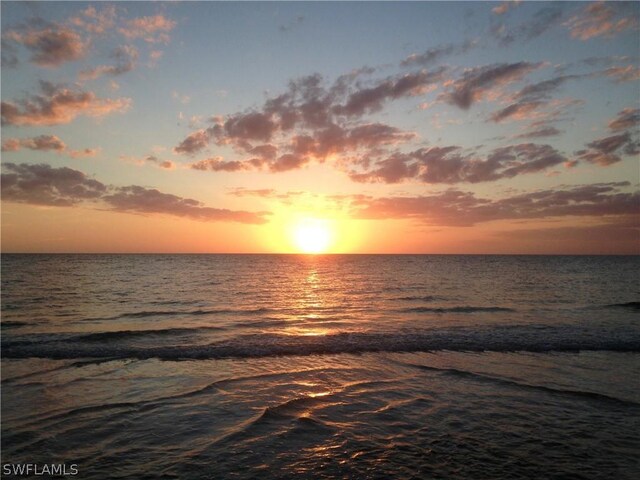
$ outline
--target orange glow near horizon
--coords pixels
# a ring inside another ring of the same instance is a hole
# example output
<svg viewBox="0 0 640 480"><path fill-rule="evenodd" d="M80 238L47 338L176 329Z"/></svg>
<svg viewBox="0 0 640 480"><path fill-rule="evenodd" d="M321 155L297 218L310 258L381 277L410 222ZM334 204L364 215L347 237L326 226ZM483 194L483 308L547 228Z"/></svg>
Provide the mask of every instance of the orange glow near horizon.
<svg viewBox="0 0 640 480"><path fill-rule="evenodd" d="M294 225L292 229L293 240L296 247L301 253L315 254L324 253L328 251L332 244L335 236L334 230L328 221L312 218L306 218Z"/></svg>

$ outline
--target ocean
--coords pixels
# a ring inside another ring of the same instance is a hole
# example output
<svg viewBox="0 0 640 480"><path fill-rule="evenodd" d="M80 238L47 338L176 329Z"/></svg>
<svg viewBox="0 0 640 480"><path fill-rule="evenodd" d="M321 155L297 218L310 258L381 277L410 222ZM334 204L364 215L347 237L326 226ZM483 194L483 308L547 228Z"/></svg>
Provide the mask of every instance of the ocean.
<svg viewBox="0 0 640 480"><path fill-rule="evenodd" d="M358 255L36 255L2 254L2 472L31 464L33 469L64 465L78 479L195 479L640 479L640 257L606 256Z"/></svg>

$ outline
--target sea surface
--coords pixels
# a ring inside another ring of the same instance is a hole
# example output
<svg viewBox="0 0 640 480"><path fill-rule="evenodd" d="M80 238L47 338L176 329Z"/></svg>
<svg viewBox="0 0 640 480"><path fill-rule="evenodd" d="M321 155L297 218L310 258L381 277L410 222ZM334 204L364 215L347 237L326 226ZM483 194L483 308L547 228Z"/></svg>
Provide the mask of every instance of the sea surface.
<svg viewBox="0 0 640 480"><path fill-rule="evenodd" d="M1 256L2 359L1 418L2 464L75 464L79 479L297 479L576 479L637 480L640 476L640 257L607 256L265 255L6 255Z"/></svg>

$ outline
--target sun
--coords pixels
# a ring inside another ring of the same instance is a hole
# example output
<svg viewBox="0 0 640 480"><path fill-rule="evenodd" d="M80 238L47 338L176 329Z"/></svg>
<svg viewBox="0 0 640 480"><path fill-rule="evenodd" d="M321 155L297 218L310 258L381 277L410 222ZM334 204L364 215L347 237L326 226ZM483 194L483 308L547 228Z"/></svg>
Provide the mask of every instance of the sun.
<svg viewBox="0 0 640 480"><path fill-rule="evenodd" d="M324 220L314 219L305 219L296 224L293 230L293 240L296 247L300 252L314 254L323 253L327 251L332 241L332 230L328 222Z"/></svg>

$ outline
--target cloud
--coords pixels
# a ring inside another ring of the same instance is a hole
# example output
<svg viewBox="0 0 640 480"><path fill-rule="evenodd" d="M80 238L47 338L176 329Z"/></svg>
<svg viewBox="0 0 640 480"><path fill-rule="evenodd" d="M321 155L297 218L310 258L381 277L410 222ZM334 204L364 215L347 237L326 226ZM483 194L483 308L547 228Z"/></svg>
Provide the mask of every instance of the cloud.
<svg viewBox="0 0 640 480"><path fill-rule="evenodd" d="M77 28L82 29L92 34L99 35L106 33L110 29L114 28L117 18L116 10L114 5L104 5L101 9L97 9L93 6L89 6L76 15L69 19L69 23Z"/></svg>
<svg viewBox="0 0 640 480"><path fill-rule="evenodd" d="M515 96L516 99L521 100L536 101L550 98L551 94L558 90L563 84L569 80L576 79L583 77L582 75L563 75L548 80L525 86Z"/></svg>
<svg viewBox="0 0 640 480"><path fill-rule="evenodd" d="M191 164L190 168L203 171L212 171L217 172L222 171L229 172L233 172L241 170L247 170L251 168L251 165L246 162L236 161L225 161L220 157L216 157L202 160Z"/></svg>
<svg viewBox="0 0 640 480"><path fill-rule="evenodd" d="M514 177L523 174L539 172L567 161L566 157L550 146L525 143L495 149L483 159L470 154L464 154L461 148L457 146L423 148L408 154L395 154L386 159L376 162L378 168L364 173L354 172L350 174L352 180L359 182L397 183L408 179L429 184L479 183Z"/></svg>
<svg viewBox="0 0 640 480"><path fill-rule="evenodd" d="M3 163L2 167L4 171L1 176L1 192L3 201L10 202L52 206L70 206L85 203L98 207L107 206L114 211L147 214L165 214L204 221L229 221L250 224L262 224L267 222L268 212L258 212L236 211L209 207L195 200L161 192L157 190L134 185L125 187L109 186L88 177L82 172L65 167L55 168L43 164L39 165Z"/></svg>
<svg viewBox="0 0 640 480"><path fill-rule="evenodd" d="M400 64L402 67L420 66L424 67L429 66L443 58L451 55L462 54L479 45L477 41L467 40L461 44L456 44L450 43L433 47L420 54L412 54L405 58Z"/></svg>
<svg viewBox="0 0 640 480"><path fill-rule="evenodd" d="M640 124L640 108L626 108L618 112L617 116L608 123L608 127L613 131L625 130L636 127Z"/></svg>
<svg viewBox="0 0 640 480"><path fill-rule="evenodd" d="M100 99L94 93L76 88L72 90L63 86L41 81L40 85L42 93L30 96L17 102L1 102L1 109L2 124L18 126L53 125L65 124L70 122L80 115L95 117L101 117L111 113L125 111L130 106L131 100L127 98L111 99Z"/></svg>
<svg viewBox="0 0 640 480"><path fill-rule="evenodd" d="M381 109L384 102L391 99L397 99L406 96L412 96L425 93L439 81L441 80L444 70L440 69L433 72L423 71L390 78L377 84L373 87L360 89L350 95L344 105L335 106L335 111L341 115L352 116L360 116L365 113L369 113L377 111Z"/></svg>
<svg viewBox="0 0 640 480"><path fill-rule="evenodd" d="M630 186L628 182L603 183L543 190L497 199L481 198L472 193L458 190L450 190L430 195L411 197L384 197L376 198L360 196L353 197L349 202L349 207L354 218L371 219L412 219L432 225L447 226L472 226L480 223L498 220L513 220L538 219L573 216L588 217L623 216L637 216L640 199L640 192L626 193L622 188Z"/></svg>
<svg viewBox="0 0 640 480"><path fill-rule="evenodd" d="M493 8L492 7L492 12L497 15L502 15L506 13L508 11L518 6L521 2L521 0L512 0L508 1L503 2L499 5Z"/></svg>
<svg viewBox="0 0 640 480"><path fill-rule="evenodd" d="M40 136L29 138L7 138L2 142L2 152L15 152L23 149L27 149L46 152L51 151L62 154L66 154L72 158L83 158L96 156L101 149L96 149L86 148L82 150L74 150L68 149L65 143L58 137L54 135L40 135Z"/></svg>
<svg viewBox="0 0 640 480"><path fill-rule="evenodd" d="M265 198L269 198L278 196L276 190L272 189L247 189L242 187L238 187L230 191L229 194L235 196L239 197L254 196Z"/></svg>
<svg viewBox="0 0 640 480"><path fill-rule="evenodd" d="M267 222L265 212L254 213L245 211L235 211L224 209L219 209L205 206L200 202L192 199L184 198L170 194L163 193L155 189L149 189L139 186L117 187L114 193L103 196L102 200L112 207L115 211L149 214L164 214L206 221L230 221L248 224L263 224Z"/></svg>
<svg viewBox="0 0 640 480"><path fill-rule="evenodd" d="M44 164L36 165L7 163L3 163L2 168L9 173L2 173L1 179L2 189L2 200L9 202L26 203L38 205L63 206L71 206L87 200L98 200L106 193L107 187L103 184L88 177L83 173L66 167L54 168Z"/></svg>
<svg viewBox="0 0 640 480"><path fill-rule="evenodd" d="M601 73L604 75L612 78L615 83L620 83L636 81L640 79L640 67L633 65L630 65L622 67L612 67L605 70Z"/></svg>
<svg viewBox="0 0 640 480"><path fill-rule="evenodd" d="M500 45L507 46L516 41L529 41L542 35L551 28L560 23L564 15L561 5L556 4L539 10L528 20L520 23L510 28L504 23L500 22L493 25L490 32Z"/></svg>
<svg viewBox="0 0 640 480"><path fill-rule="evenodd" d="M124 155L120 155L120 160L127 162L133 163L139 166L150 164L157 166L159 168L171 170L175 168L175 164L171 161L167 160L163 160L159 158L155 155L148 155L141 157L128 156Z"/></svg>
<svg viewBox="0 0 640 480"><path fill-rule="evenodd" d="M525 132L516 136L516 138L537 138L553 136L558 136L563 132L551 126L547 126Z"/></svg>
<svg viewBox="0 0 640 480"><path fill-rule="evenodd" d="M465 110L469 109L472 104L478 101L492 89L498 86L503 86L513 82L521 80L524 76L541 66L541 63L517 62L519 63L489 65L482 67L477 67L466 70L460 79L456 80L452 85L452 90L445 94L443 97L447 102Z"/></svg>
<svg viewBox="0 0 640 480"><path fill-rule="evenodd" d="M602 166L607 166L621 161L621 155L636 155L640 154L640 142L633 140L629 132L610 136L595 140L587 144L588 149L576 152L579 158L588 162Z"/></svg>
<svg viewBox="0 0 640 480"><path fill-rule="evenodd" d="M569 29L571 36L583 41L602 36L607 37L611 37L626 30L638 28L638 14L637 9L620 7L614 3L597 2L595 3L590 3L583 8L580 13L570 18L565 24Z"/></svg>
<svg viewBox="0 0 640 480"><path fill-rule="evenodd" d="M75 159L82 158L89 158L97 156L100 152L101 148L87 148L79 150L68 150L67 152L70 157Z"/></svg>
<svg viewBox="0 0 640 480"><path fill-rule="evenodd" d="M115 49L111 56L116 60L116 65L103 65L81 71L79 75L81 80L92 80L105 75L116 76L132 71L135 67L139 55L136 47L125 45Z"/></svg>
<svg viewBox="0 0 640 480"><path fill-rule="evenodd" d="M435 80L435 73L424 72L387 78L367 87L351 84L356 78L369 70L362 70L339 78L329 87L323 86L322 78L318 75L307 76L290 83L288 91L274 98L267 99L262 108L230 115L224 118L216 118L214 125L191 133L173 149L178 154L194 155L204 150L212 143L221 146L230 145L238 151L254 156L242 163L209 165L206 169L242 170L265 167L274 173L301 167L314 159L321 162L333 154L350 152L406 142L414 138L416 134L379 123L366 123L358 120L367 112L377 109L387 100L420 93Z"/></svg>
<svg viewBox="0 0 640 480"><path fill-rule="evenodd" d="M136 39L141 38L150 43L167 43L169 40L169 33L176 27L176 22L167 18L161 14L142 17L126 20L123 27L119 28L119 32L128 39Z"/></svg>
<svg viewBox="0 0 640 480"><path fill-rule="evenodd" d="M31 61L40 67L57 67L66 62L75 61L84 57L88 48L88 43L83 40L78 33L67 27L39 20L33 22L29 25L19 29L10 30L3 35L3 39L22 45L32 52Z"/></svg>
<svg viewBox="0 0 640 480"><path fill-rule="evenodd" d="M512 120L523 120L533 118L533 114L542 104L542 102L534 101L536 102L521 102L512 104L498 111L493 113L490 117L493 122L498 123L507 119Z"/></svg>
<svg viewBox="0 0 640 480"><path fill-rule="evenodd" d="M65 143L58 137L54 135L41 135L37 137L20 139L14 138L9 138L4 141L2 145L2 151L12 152L17 151L23 148L40 151L52 151L63 152L66 148Z"/></svg>
<svg viewBox="0 0 640 480"><path fill-rule="evenodd" d="M175 153L191 155L199 152L207 147L211 138L211 134L206 130L199 130L190 134L177 146L173 149Z"/></svg>

